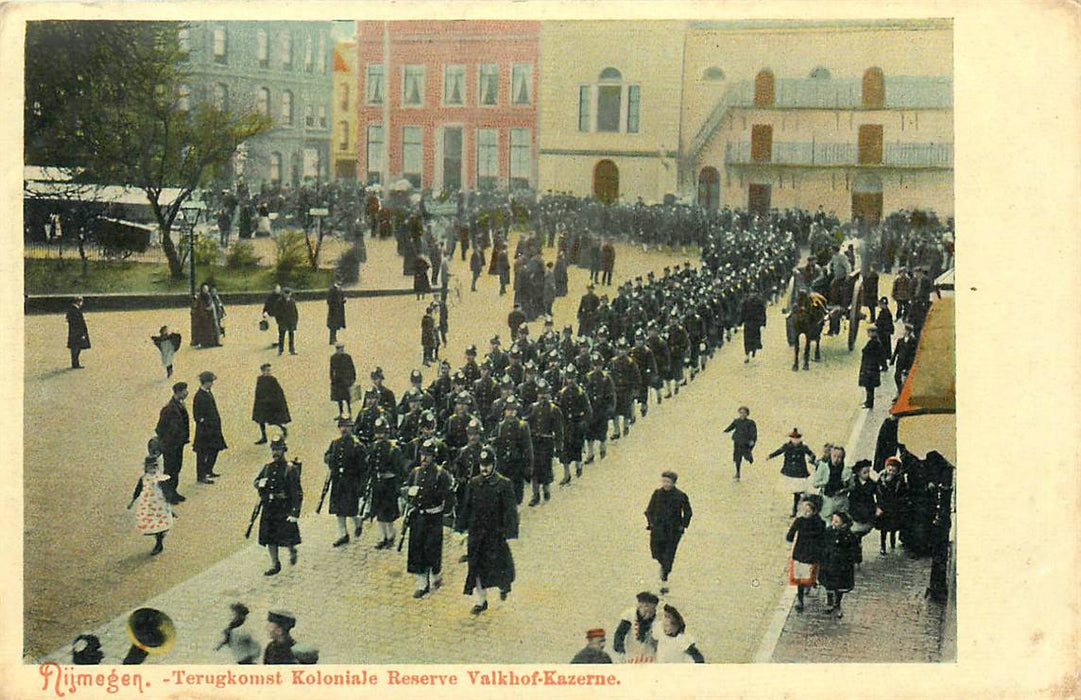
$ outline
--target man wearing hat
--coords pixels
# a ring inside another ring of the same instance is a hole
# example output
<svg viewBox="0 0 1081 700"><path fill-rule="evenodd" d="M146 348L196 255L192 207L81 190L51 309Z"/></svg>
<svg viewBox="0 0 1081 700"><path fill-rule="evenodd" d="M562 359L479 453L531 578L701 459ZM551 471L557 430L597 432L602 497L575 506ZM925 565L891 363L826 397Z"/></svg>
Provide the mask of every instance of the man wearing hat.
<svg viewBox="0 0 1081 700"><path fill-rule="evenodd" d="M337 341L337 331L346 328L345 309L346 299L342 290L339 282L335 281L328 290L327 303L327 319L326 323L329 330L329 344L334 345Z"/></svg>
<svg viewBox="0 0 1081 700"><path fill-rule="evenodd" d="M297 664L298 662L293 650L296 643L291 636L291 630L296 626L296 619L291 613L281 610L273 610L268 612L268 620L267 629L270 640L264 652L263 665Z"/></svg>
<svg viewBox="0 0 1081 700"><path fill-rule="evenodd" d="M373 423L374 439L368 447L367 462L372 481L372 500L371 515L376 519L380 538L374 549L387 549L393 544L395 537L394 523L401 515L399 507L399 492L401 484L406 475L406 458L396 442L388 437L389 427L385 418L379 418Z"/></svg>
<svg viewBox="0 0 1081 700"><path fill-rule="evenodd" d="M467 558L469 565L463 594L475 596L472 614L478 615L487 609L486 588L499 587L501 599L506 600L515 576L513 559L507 540L517 539L519 522L516 499L511 481L495 471L495 451L486 446L479 450L479 473L471 478L465 491L465 499L460 509L455 529L468 531Z"/></svg>
<svg viewBox="0 0 1081 700"><path fill-rule="evenodd" d="M475 400L477 417L483 420L487 419L493 403L500 394L500 386L493 376L491 365L487 360L480 365L480 377L472 384L471 393Z"/></svg>
<svg viewBox="0 0 1081 700"><path fill-rule="evenodd" d="M83 303L83 296L76 296L66 314L66 320L68 328L67 346L70 350L71 369L82 369L79 359L82 350L91 348L88 334L88 330L82 309Z"/></svg>
<svg viewBox="0 0 1081 700"><path fill-rule="evenodd" d="M407 571L415 576L414 598L421 598L434 588L438 589L442 584L441 576L443 537L443 514L454 506L454 496L451 475L435 461L436 439L428 436L420 443L417 466L411 471L403 490L412 508L411 520L407 524L409 528L409 548L407 560Z"/></svg>
<svg viewBox="0 0 1081 700"><path fill-rule="evenodd" d="M808 458L813 465L817 459L814 452L802 442L802 435L797 428L793 428L787 435L788 441L769 454L767 460L783 454L784 460L781 470L789 489L793 493L792 511L790 517L796 517L801 496L809 490L808 479L810 472L807 467Z"/></svg>
<svg viewBox="0 0 1081 700"><path fill-rule="evenodd" d="M636 606L625 611L615 632L613 642L613 651L621 655L626 663L645 663L652 662L656 656L657 640L653 632L652 626L656 620L656 613L659 597L648 591L642 591L636 595Z"/></svg>
<svg viewBox="0 0 1081 700"><path fill-rule="evenodd" d="M402 401L408 404L409 409L402 418L397 431L397 437L403 444L407 444L420 434L422 417L429 409L422 408L425 394L415 387L404 393Z"/></svg>
<svg viewBox="0 0 1081 700"><path fill-rule="evenodd" d="M903 335L898 339L892 354L891 359L894 365L894 379L897 392L894 399L898 397L909 374L913 365L918 340L914 333L914 327L911 322L905 321Z"/></svg>
<svg viewBox="0 0 1081 700"><path fill-rule="evenodd" d="M377 393L373 390L368 390L363 396L361 409L354 423L354 433L362 445L369 445L375 438L374 428L376 421L382 419L391 427L395 419L394 415L379 405ZM392 427L390 431L393 435L394 431Z"/></svg>
<svg viewBox="0 0 1081 700"><path fill-rule="evenodd" d="M495 435L499 426L503 420L505 411L505 406L508 400L515 397L516 386L509 375L503 375L499 383L500 395L493 401L485 418L485 424L487 433L490 437Z"/></svg>
<svg viewBox="0 0 1081 700"><path fill-rule="evenodd" d="M467 382L467 386L471 386L481 377L481 370L476 361L477 355L477 349L475 345L471 345L465 349L465 362L459 371L465 376Z"/></svg>
<svg viewBox="0 0 1081 700"><path fill-rule="evenodd" d="M481 440L482 425L478 419L473 416L466 427L467 442L458 451L454 457L451 470L455 485L455 523L459 523L461 519L467 483L479 473L480 453L483 447ZM456 524L455 529L462 532L464 528Z"/></svg>
<svg viewBox="0 0 1081 700"><path fill-rule="evenodd" d="M188 386L186 382L176 382L172 388L172 396L169 402L161 409L155 431L161 445L164 473L170 478L162 484L167 499L172 505L187 499L177 491L177 483L182 466L184 445L188 443L190 438L189 414L184 402L188 395Z"/></svg>
<svg viewBox="0 0 1081 700"><path fill-rule="evenodd" d="M890 311L887 297L881 297L878 301L879 309L877 320L873 320L878 333L878 338L883 351L881 370L886 371L889 365L892 347L892 337L895 330L892 313Z"/></svg>
<svg viewBox="0 0 1081 700"><path fill-rule="evenodd" d="M533 446L532 495L529 506L535 506L540 503L542 488L544 501L550 500L550 485L553 480L552 460L557 446L562 446L564 439L564 419L559 407L550 400L550 386L546 380L540 379L535 382L538 396L529 413L529 428Z"/></svg>
<svg viewBox="0 0 1081 700"><path fill-rule="evenodd" d="M516 397L511 396L502 403L503 417L497 429L493 443L496 454L496 463L500 472L512 481L517 502L520 506L523 499L525 481L533 474L533 446L529 424L518 416L519 402Z"/></svg>
<svg viewBox="0 0 1081 700"><path fill-rule="evenodd" d="M287 401L282 388L278 381L271 373L271 363L263 363L260 368L261 374L257 378L252 415L252 420L259 425L261 436L254 444L267 444L266 424L275 425L282 433L282 438L287 437L288 432L286 426L291 420Z"/></svg>
<svg viewBox="0 0 1081 700"><path fill-rule="evenodd" d="M638 367L639 373L639 381L637 397L641 407L641 413L644 419L648 412L649 392L654 383L654 379L658 373L656 360L652 352L646 344L646 335L642 327L635 330L634 345L628 354Z"/></svg>
<svg viewBox="0 0 1081 700"><path fill-rule="evenodd" d="M605 629L598 628L587 631L586 636L586 646L575 655L569 663L574 664L612 664L612 659L604 650L606 640Z"/></svg>
<svg viewBox="0 0 1081 700"><path fill-rule="evenodd" d="M867 331L869 338L861 352L861 359L858 378L858 385L864 388L866 393L865 401L862 407L866 409L873 409L875 389L881 384L880 372L883 364L888 362L888 354L879 341L876 327L869 327Z"/></svg>
<svg viewBox="0 0 1081 700"><path fill-rule="evenodd" d="M289 351L290 355L296 355L295 346L295 334L298 324L298 310L290 288L285 288L281 299L277 305L275 316L278 324L278 356L283 354L285 337L288 333L289 345Z"/></svg>
<svg viewBox="0 0 1081 700"><path fill-rule="evenodd" d="M426 308L421 320L421 330L422 360L425 367L429 366L437 358L438 346L439 342L433 312L434 308L430 305Z"/></svg>
<svg viewBox="0 0 1081 700"><path fill-rule="evenodd" d="M378 403L389 415L393 416L396 409L396 400L393 391L383 385L385 378L384 372L382 368L378 366L370 373L371 386L371 391L376 393L378 397Z"/></svg>
<svg viewBox="0 0 1081 700"><path fill-rule="evenodd" d="M587 456L583 464L593 463L594 457L594 442L599 443L599 451L601 460L606 456L606 445L609 420L613 420L617 397L615 385L610 375L604 368L603 357L598 353L593 353L591 361L591 368L585 378L585 387L591 410L591 419L585 435L587 450Z"/></svg>
<svg viewBox="0 0 1081 700"><path fill-rule="evenodd" d="M564 486L571 481L570 467L574 464L576 477L580 477L582 473L582 454L586 435L592 416L592 412L588 395L577 382L577 371L574 365L568 365L564 371L565 384L558 394L557 405L564 419L564 438L560 447L560 460L563 466L564 476L559 485Z"/></svg>
<svg viewBox="0 0 1081 700"><path fill-rule="evenodd" d="M460 391L455 398L454 411L446 420L443 433L447 447L452 455L457 455L461 448L465 446L468 441L467 428L473 422L478 422L476 416L469 414L467 410L472 402L472 397L465 391Z"/></svg>
<svg viewBox="0 0 1081 700"><path fill-rule="evenodd" d="M647 528L650 532L650 544L651 556L658 562L660 569L660 593L668 593L668 577L671 572L677 548L683 533L689 525L692 516L692 512L688 496L675 486L678 477L675 472L666 471L661 474L662 486L655 490L646 509Z"/></svg>
<svg viewBox="0 0 1081 700"><path fill-rule="evenodd" d="M615 411L612 418L614 431L610 439L616 440L620 438L620 418L622 418L622 435L626 436L629 432L629 426L634 420L634 402L641 387L641 375L638 366L627 354L627 339L620 337L616 343L616 355L611 364L611 373L617 395Z"/></svg>
<svg viewBox="0 0 1081 700"><path fill-rule="evenodd" d="M263 573L268 576L276 575L281 569L278 551L280 546L288 547L291 565L297 562L296 545L302 543L298 523L303 497L298 463L285 460L287 448L285 441L279 438L271 442L272 461L263 466L252 485L258 490L262 504L259 528L259 544L267 547L272 567Z"/></svg>
<svg viewBox="0 0 1081 700"><path fill-rule="evenodd" d="M653 378L652 385L656 394L658 405L663 401L661 390L669 382L671 356L669 347L665 339L661 337L656 320L650 320L647 326L647 334L646 345L652 353L656 364L656 373ZM667 395L671 397L671 390L669 385Z"/></svg>
<svg viewBox="0 0 1081 700"><path fill-rule="evenodd" d="M346 517L352 518L355 538L360 536L362 525L360 517L359 503L364 493L364 486L368 480L367 462L365 453L359 442L352 433L352 421L342 416L338 421L340 436L331 442L324 455L324 461L329 471L330 492L329 513L337 517L339 537L332 545L337 548L348 543L350 539L346 524Z"/></svg>
<svg viewBox="0 0 1081 700"><path fill-rule="evenodd" d="M505 372L509 362L509 358L506 353L501 348L501 338L497 335L489 340L490 349L487 355L487 360L491 363L492 373L493 377L502 377Z"/></svg>
<svg viewBox="0 0 1081 700"><path fill-rule="evenodd" d="M195 436L193 442L193 449L197 457L197 479L199 483L214 484L213 477L221 476L213 471L219 451L228 449L222 432L220 415L216 406L216 401L212 393L212 386L217 377L211 372L205 371L199 374L200 387L193 400L192 415L195 425Z"/></svg>
<svg viewBox="0 0 1081 700"><path fill-rule="evenodd" d="M402 417L411 410L410 394L414 392L420 395L421 406L425 410L430 410L434 408L435 403L432 397L423 387L423 376L420 370L415 369L410 372L409 380L410 382L410 388L404 392L399 402L397 409L397 414Z"/></svg>
<svg viewBox="0 0 1081 700"><path fill-rule="evenodd" d="M345 350L345 343L336 341L334 354L330 358L329 368L330 388L330 397L337 405L340 417L352 415L351 408L352 389L356 379L356 370L352 357Z"/></svg>

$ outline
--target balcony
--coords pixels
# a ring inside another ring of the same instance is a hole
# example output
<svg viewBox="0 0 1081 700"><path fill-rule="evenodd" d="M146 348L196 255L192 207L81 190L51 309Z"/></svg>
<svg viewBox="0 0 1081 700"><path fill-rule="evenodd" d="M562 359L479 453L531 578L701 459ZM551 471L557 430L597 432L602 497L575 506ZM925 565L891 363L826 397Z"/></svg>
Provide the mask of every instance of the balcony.
<svg viewBox="0 0 1081 700"><path fill-rule="evenodd" d="M882 162L873 164L859 164L858 145L849 143L811 142L773 142L770 161L756 161L752 156L751 141L740 141L726 143L724 161L726 165L773 165L803 167L834 167L838 166L885 167L927 169L949 169L953 167L953 143L884 143Z"/></svg>

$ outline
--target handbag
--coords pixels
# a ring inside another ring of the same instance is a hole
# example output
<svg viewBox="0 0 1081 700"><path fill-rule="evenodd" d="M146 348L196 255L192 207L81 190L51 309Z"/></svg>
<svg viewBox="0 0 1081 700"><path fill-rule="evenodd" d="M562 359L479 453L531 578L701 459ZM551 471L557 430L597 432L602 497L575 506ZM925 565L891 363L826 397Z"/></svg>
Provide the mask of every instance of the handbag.
<svg viewBox="0 0 1081 700"><path fill-rule="evenodd" d="M260 331L267 331L269 328L269 323L267 319L260 319L258 326Z"/></svg>

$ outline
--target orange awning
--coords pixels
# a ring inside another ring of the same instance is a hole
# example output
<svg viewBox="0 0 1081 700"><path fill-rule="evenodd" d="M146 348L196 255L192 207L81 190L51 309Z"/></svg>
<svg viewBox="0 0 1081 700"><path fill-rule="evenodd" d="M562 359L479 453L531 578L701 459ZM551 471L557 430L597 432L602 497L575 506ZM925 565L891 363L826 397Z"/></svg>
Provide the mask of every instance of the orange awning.
<svg viewBox="0 0 1081 700"><path fill-rule="evenodd" d="M956 377L954 312L953 297L944 297L935 301L928 312L917 348L913 366L898 398L891 410L891 414L900 417L939 413L955 413L955 393Z"/></svg>

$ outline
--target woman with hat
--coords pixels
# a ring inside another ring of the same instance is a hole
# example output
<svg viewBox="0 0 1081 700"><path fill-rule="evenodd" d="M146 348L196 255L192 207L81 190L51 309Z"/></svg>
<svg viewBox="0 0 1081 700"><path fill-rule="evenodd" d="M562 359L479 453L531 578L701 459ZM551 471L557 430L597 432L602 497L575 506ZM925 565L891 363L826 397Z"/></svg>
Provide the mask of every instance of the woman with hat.
<svg viewBox="0 0 1081 700"><path fill-rule="evenodd" d="M802 434L794 427L787 435L790 440L768 455L767 459L771 459L779 455L784 455L784 462L780 472L785 478L786 484L793 494L791 518L796 516L801 496L809 489L807 481L810 473L807 467L807 460L815 462L815 455L811 449L802 442Z"/></svg>
<svg viewBox="0 0 1081 700"><path fill-rule="evenodd" d="M826 530L821 553L819 580L827 592L827 603L826 614L835 611L838 618L843 617L841 603L843 596L854 588L854 566L861 559L860 541L850 530L852 521L850 516L841 510L832 514L830 525Z"/></svg>
<svg viewBox="0 0 1081 700"><path fill-rule="evenodd" d="M267 547L272 566L264 573L268 576L276 575L281 569L278 553L279 546L288 547L291 564L295 564L297 559L296 545L301 543L298 521L303 497L299 469L295 463L287 462L285 458L287 447L283 439L278 438L271 443L273 460L265 465L254 480L253 485L258 490L262 505L259 529L259 544Z"/></svg>
<svg viewBox="0 0 1081 700"><path fill-rule="evenodd" d="M663 605L662 627L663 633L657 639L656 663L704 663L704 658L696 647L695 639L686 632L686 625L682 616L677 609L669 604Z"/></svg>
<svg viewBox="0 0 1081 700"><path fill-rule="evenodd" d="M879 341L877 329L870 326L867 330L869 338L861 352L861 359L858 376L858 385L865 389L866 395L865 401L862 407L866 409L873 409L875 389L881 384L880 372L883 364L888 361L888 354Z"/></svg>
<svg viewBox="0 0 1081 700"><path fill-rule="evenodd" d="M826 526L818 515L817 497L807 496L800 501L798 516L793 517L785 539L793 544L789 559L788 576L789 585L797 585L797 601L794 608L798 612L803 612L805 591L816 584L821 545Z"/></svg>
<svg viewBox="0 0 1081 700"><path fill-rule="evenodd" d="M288 664L296 664L298 661L292 650L296 643L291 636L291 630L296 626L296 619L290 612L280 610L268 612L267 630L270 640L265 649L263 659L263 665Z"/></svg>
<svg viewBox="0 0 1081 700"><path fill-rule="evenodd" d="M880 556L886 556L886 548L887 532L889 535L891 551L895 549L897 533L904 519L906 498L906 483L900 472L902 462L897 456L891 456L885 460L885 470L877 482L875 492L875 512L874 525L880 532Z"/></svg>
<svg viewBox="0 0 1081 700"><path fill-rule="evenodd" d="M156 440L152 440L149 446L149 453L144 462L144 473L137 483L127 509L131 510L138 500L138 506L135 511L136 526L143 535L154 535L155 545L150 555L158 555L163 549L163 541L166 533L172 528L174 515L171 507L165 496L161 483L169 479L168 475L161 473L158 462L161 453Z"/></svg>

